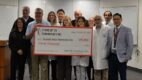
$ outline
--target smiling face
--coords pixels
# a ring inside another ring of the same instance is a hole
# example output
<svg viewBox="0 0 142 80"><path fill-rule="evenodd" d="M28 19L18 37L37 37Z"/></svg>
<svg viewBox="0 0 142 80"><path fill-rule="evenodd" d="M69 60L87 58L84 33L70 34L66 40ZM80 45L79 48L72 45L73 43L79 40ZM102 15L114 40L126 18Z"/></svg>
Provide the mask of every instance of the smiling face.
<svg viewBox="0 0 142 80"><path fill-rule="evenodd" d="M30 10L29 7L25 6L27 7L24 7L22 13L23 11L23 17L29 17Z"/></svg>
<svg viewBox="0 0 142 80"><path fill-rule="evenodd" d="M101 16L97 15L96 14L94 21L95 19L95 24L96 26L100 26L102 22L102 20Z"/></svg>
<svg viewBox="0 0 142 80"><path fill-rule="evenodd" d="M81 18L79 18L77 22L79 27L85 27L85 21Z"/></svg>
<svg viewBox="0 0 142 80"><path fill-rule="evenodd" d="M76 19L81 16L82 16L82 15L81 11L77 10L79 11L75 11L74 14L75 19Z"/></svg>
<svg viewBox="0 0 142 80"><path fill-rule="evenodd" d="M63 24L64 26L68 26L68 27L73 25L71 25L71 21L70 17L66 16L63 18Z"/></svg>
<svg viewBox="0 0 142 80"><path fill-rule="evenodd" d="M116 27L117 27L121 24L122 20L123 19L119 16L117 15L113 17L113 22Z"/></svg>
<svg viewBox="0 0 142 80"><path fill-rule="evenodd" d="M23 27L23 23L21 19L18 19L16 23L18 30L22 31L24 26Z"/></svg>
<svg viewBox="0 0 142 80"><path fill-rule="evenodd" d="M106 11L104 14L105 21L108 23L111 21L112 17L112 15L110 11Z"/></svg>
<svg viewBox="0 0 142 80"><path fill-rule="evenodd" d="M89 26L92 27L94 26L95 22L93 17L92 17L90 18L89 19Z"/></svg>
<svg viewBox="0 0 142 80"><path fill-rule="evenodd" d="M50 12L48 15L48 18L49 22L55 22L56 20L56 16L54 12Z"/></svg>
<svg viewBox="0 0 142 80"><path fill-rule="evenodd" d="M59 21L62 21L65 15L66 14L62 11L59 11L57 14Z"/></svg>
<svg viewBox="0 0 142 80"><path fill-rule="evenodd" d="M35 12L35 17L36 21L41 21L43 16L43 10L41 8L37 8Z"/></svg>

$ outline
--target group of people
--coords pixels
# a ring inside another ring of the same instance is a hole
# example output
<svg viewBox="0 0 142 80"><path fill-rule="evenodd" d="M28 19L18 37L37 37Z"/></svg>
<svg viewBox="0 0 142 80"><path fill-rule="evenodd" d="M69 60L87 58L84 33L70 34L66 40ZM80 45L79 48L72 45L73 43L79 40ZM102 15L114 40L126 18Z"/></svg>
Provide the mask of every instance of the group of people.
<svg viewBox="0 0 142 80"><path fill-rule="evenodd" d="M105 11L104 14L104 22L100 15L96 15L95 17L92 17L87 20L82 14L81 11L78 10L74 12L75 19L73 20L68 16L65 15L65 11L63 9L59 9L56 14L53 10L48 13L47 20L43 20L43 10L40 8L36 8L35 11L35 16L34 20L33 18L29 16L30 10L29 6L24 6L23 9L23 16L16 19L11 30L9 37L9 46L11 50L11 80L16 80L16 78L19 80L23 80L24 73L25 67L25 63L27 62L29 67L30 79L33 80L40 80L39 77L39 72L41 69L41 80L49 80L49 73L51 73L52 80L118 80L118 72L120 75L120 79L123 80L127 80L126 77L127 62L131 59L131 56L133 48L133 38L132 34L131 29L127 27L122 24L122 18L121 14L117 13L113 14L109 11ZM93 43L92 56L36 56L31 54L33 54L34 38L34 34L37 30L36 26L38 25L47 25L48 27L52 26L67 27L92 27L93 31ZM49 64L51 66L51 70L49 66ZM18 75L18 77L15 76Z"/></svg>

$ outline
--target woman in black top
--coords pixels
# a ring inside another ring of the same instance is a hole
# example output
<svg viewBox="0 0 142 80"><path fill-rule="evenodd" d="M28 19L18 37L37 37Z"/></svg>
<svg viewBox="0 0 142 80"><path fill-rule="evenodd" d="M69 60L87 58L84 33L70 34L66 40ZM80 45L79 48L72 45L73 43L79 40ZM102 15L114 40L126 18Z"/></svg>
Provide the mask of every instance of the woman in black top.
<svg viewBox="0 0 142 80"><path fill-rule="evenodd" d="M11 50L11 80L16 80L16 71L18 71L18 80L23 80L24 71L26 58L27 55L26 50L26 44L25 29L25 23L23 19L21 18L19 18L15 21L14 25L15 27L11 32L9 36L9 46Z"/></svg>

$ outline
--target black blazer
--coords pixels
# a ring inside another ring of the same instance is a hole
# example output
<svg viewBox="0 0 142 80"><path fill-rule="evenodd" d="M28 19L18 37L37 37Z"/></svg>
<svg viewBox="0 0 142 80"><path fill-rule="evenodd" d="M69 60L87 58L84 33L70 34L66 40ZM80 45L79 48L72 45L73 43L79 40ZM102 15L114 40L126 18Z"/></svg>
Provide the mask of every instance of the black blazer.
<svg viewBox="0 0 142 80"><path fill-rule="evenodd" d="M9 48L10 48L12 53L18 53L16 52L20 49L22 49L23 52L26 52L26 46L27 48L26 42L25 33L23 30L22 32L16 31L12 31L9 36Z"/></svg>
<svg viewBox="0 0 142 80"><path fill-rule="evenodd" d="M29 16L29 20L28 18L27 22L25 22L25 31L24 34L26 31L27 27L30 22L34 21L34 19L33 18ZM30 40L26 40L28 41L25 43L27 45L27 49L31 49L30 48L31 43ZM17 21L15 21L11 30L11 32L15 31L16 27L15 29L16 22ZM22 18L24 19L23 16Z"/></svg>
<svg viewBox="0 0 142 80"><path fill-rule="evenodd" d="M28 18L27 22L25 22L26 26L26 30L28 25L28 24L33 21L35 20L33 18L29 16L29 20Z"/></svg>
<svg viewBox="0 0 142 80"><path fill-rule="evenodd" d="M76 20L72 20L71 22L73 26L76 26Z"/></svg>

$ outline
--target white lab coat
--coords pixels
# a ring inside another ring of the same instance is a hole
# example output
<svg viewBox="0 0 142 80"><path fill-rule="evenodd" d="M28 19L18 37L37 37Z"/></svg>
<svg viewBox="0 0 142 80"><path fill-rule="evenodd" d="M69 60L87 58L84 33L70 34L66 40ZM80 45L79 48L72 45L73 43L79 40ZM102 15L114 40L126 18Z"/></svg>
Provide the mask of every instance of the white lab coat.
<svg viewBox="0 0 142 80"><path fill-rule="evenodd" d="M107 44L106 46L107 42L107 38L108 32L109 27L103 24L102 24L101 28L99 32L98 33L95 26L93 29L93 46L92 57L94 69L98 70L107 69L108 68L107 53Z"/></svg>
<svg viewBox="0 0 142 80"><path fill-rule="evenodd" d="M72 66L80 66L87 67L89 64L89 56L72 56Z"/></svg>
<svg viewBox="0 0 142 80"><path fill-rule="evenodd" d="M111 28L115 27L114 26L114 25L111 20L107 25L108 26ZM102 24L106 25L106 22L104 21L103 20Z"/></svg>
<svg viewBox="0 0 142 80"><path fill-rule="evenodd" d="M74 71L74 72L73 71L74 75L76 74L76 78L77 80L88 80L87 71L86 71L87 66L89 65L89 56L72 56L72 66L75 66L76 67L76 71ZM74 68L73 68L74 69ZM75 72L75 73L74 72Z"/></svg>

